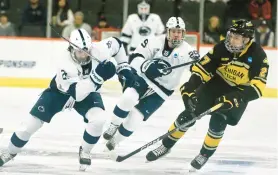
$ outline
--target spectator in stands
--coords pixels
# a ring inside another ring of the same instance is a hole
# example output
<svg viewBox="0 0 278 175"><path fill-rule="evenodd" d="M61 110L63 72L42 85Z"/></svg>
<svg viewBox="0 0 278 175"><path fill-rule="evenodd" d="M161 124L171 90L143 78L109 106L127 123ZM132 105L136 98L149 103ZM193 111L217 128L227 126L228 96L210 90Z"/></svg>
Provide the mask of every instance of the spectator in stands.
<svg viewBox="0 0 278 175"><path fill-rule="evenodd" d="M253 20L261 19L262 21L262 19L269 20L271 19L271 2L270 4L269 0L251 0L250 4L249 5L249 12Z"/></svg>
<svg viewBox="0 0 278 175"><path fill-rule="evenodd" d="M100 16L98 20L98 25L95 27L100 28L109 28L110 27L107 21L105 16Z"/></svg>
<svg viewBox="0 0 278 175"><path fill-rule="evenodd" d="M0 0L0 11L3 12L9 10L10 6L10 0Z"/></svg>
<svg viewBox="0 0 278 175"><path fill-rule="evenodd" d="M233 20L242 19L250 19L250 16L248 12L248 1L246 0L231 0L227 2L227 6L225 10L225 13L223 17L223 24L224 29L228 29L228 27L232 25Z"/></svg>
<svg viewBox="0 0 278 175"><path fill-rule="evenodd" d="M103 29L117 29L115 28L110 26L107 21L105 16L104 15L100 15L102 16L99 16L98 23L98 25L93 27L93 34L92 38L95 40L101 40L101 38L99 36L99 32Z"/></svg>
<svg viewBox="0 0 278 175"><path fill-rule="evenodd" d="M54 14L52 18L53 25L55 25L59 27L63 28L68 25L73 24L74 19L74 15L71 9L70 8L68 0L58 0L54 2L53 14Z"/></svg>
<svg viewBox="0 0 278 175"><path fill-rule="evenodd" d="M23 12L22 19L22 25L34 25L45 26L46 24L46 8L38 1L40 0L29 0L29 4L28 5Z"/></svg>
<svg viewBox="0 0 278 175"><path fill-rule="evenodd" d="M255 41L262 46L264 46L273 47L274 45L274 32L272 31L271 30L268 26L266 21L264 20L262 20L258 28L256 29L255 34Z"/></svg>
<svg viewBox="0 0 278 175"><path fill-rule="evenodd" d="M91 37L92 33L92 29L90 25L86 23L84 23L84 14L80 11L79 11L75 13L74 18L74 23L65 27L63 30L62 35L63 37L68 38L70 37L70 33L74 30L79 28L83 28L84 29L88 32Z"/></svg>
<svg viewBox="0 0 278 175"><path fill-rule="evenodd" d="M16 34L14 26L11 22L9 22L8 18L6 13L1 13L0 16L0 36L16 36Z"/></svg>
<svg viewBox="0 0 278 175"><path fill-rule="evenodd" d="M205 27L204 32L203 42L209 44L215 44L219 42L220 40L221 31L220 26L220 21L219 17L215 16L212 16L209 20L207 27Z"/></svg>

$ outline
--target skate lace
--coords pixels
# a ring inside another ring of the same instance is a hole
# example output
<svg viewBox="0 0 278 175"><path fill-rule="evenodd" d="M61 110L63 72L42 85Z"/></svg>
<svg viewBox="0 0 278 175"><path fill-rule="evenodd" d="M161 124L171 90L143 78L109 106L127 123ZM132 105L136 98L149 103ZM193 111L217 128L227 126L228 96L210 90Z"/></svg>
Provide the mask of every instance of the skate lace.
<svg viewBox="0 0 278 175"><path fill-rule="evenodd" d="M91 159L91 156L93 156L89 153L82 151L80 155L81 158L84 159Z"/></svg>
<svg viewBox="0 0 278 175"><path fill-rule="evenodd" d="M112 135L115 133L118 127L118 125L115 125L111 123L107 131L106 132L107 134Z"/></svg>
<svg viewBox="0 0 278 175"><path fill-rule="evenodd" d="M6 152L1 152L0 158L5 162L6 162L13 159L14 156Z"/></svg>
<svg viewBox="0 0 278 175"><path fill-rule="evenodd" d="M167 148L162 145L153 151L156 156L160 156L161 155L167 151Z"/></svg>
<svg viewBox="0 0 278 175"><path fill-rule="evenodd" d="M206 162L208 158L202 155L198 155L195 159L195 161L196 161L201 165L202 165Z"/></svg>

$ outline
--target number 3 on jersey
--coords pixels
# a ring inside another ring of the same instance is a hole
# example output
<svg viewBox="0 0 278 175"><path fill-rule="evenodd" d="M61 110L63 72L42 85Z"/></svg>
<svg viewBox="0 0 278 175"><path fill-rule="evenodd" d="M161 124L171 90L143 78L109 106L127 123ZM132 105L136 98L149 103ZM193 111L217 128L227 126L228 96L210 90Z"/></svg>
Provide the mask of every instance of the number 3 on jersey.
<svg viewBox="0 0 278 175"><path fill-rule="evenodd" d="M148 43L148 39L145 39L141 44L141 45L144 49Z"/></svg>

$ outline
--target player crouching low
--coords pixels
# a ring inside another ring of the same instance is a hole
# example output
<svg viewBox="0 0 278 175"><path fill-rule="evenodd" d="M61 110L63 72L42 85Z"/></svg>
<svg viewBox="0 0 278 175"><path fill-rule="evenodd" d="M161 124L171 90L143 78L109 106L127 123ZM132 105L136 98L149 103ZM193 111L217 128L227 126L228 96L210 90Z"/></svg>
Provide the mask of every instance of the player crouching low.
<svg viewBox="0 0 278 175"><path fill-rule="evenodd" d="M13 133L7 150L0 155L0 166L2 166L13 158L19 153L29 140L31 136L41 128L45 122L49 123L55 114L66 109L70 109L74 108L84 119L87 124L83 135L83 139L79 151L79 162L81 166L81 170L85 170L86 166L91 164L90 152L99 139L102 133L102 129L105 121L104 105L100 94L98 91L104 82L114 76L116 72L116 67L108 58L114 57L119 66L117 71L127 76L130 71L127 62L127 57L124 49L119 39L113 37L94 43L88 33L83 29L77 29L72 32L70 38L70 45L66 57L56 59L62 59L62 62L55 77L51 81L49 88L45 89L36 103L31 110L29 116L24 122L22 129Z"/></svg>
<svg viewBox="0 0 278 175"><path fill-rule="evenodd" d="M248 102L255 100L262 96L263 91L266 85L267 76L269 67L266 55L261 46L253 42L252 39L254 32L254 27L251 22L244 20L238 20L229 28L225 41L219 43L197 63L191 69L192 74L189 81L184 84L181 88L182 97L185 105L185 109L178 117L169 129L170 131L188 122L208 109L216 104L223 103L224 105L217 111L211 114L208 131L199 154L192 161L190 171L195 171L201 169L216 150L223 136L227 125L236 126L240 120L247 106ZM148 161L154 161L168 153L175 144L195 122L190 125L186 126L170 135L162 140L162 145L148 153L146 157Z"/></svg>

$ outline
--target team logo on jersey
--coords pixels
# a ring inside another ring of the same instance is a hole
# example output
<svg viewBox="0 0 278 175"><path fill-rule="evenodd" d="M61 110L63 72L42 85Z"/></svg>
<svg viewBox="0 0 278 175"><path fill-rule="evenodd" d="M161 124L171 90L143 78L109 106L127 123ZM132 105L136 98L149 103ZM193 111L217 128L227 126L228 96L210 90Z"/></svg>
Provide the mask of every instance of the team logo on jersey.
<svg viewBox="0 0 278 175"><path fill-rule="evenodd" d="M155 63L156 61L158 65L159 63L160 71L163 75L167 75L171 73L172 71L172 69L166 69L170 67L171 67L170 63L162 59L154 59Z"/></svg>
<svg viewBox="0 0 278 175"><path fill-rule="evenodd" d="M151 29L150 28L146 26L143 26L139 28L139 34L142 36L146 36L150 35L151 31Z"/></svg>
<svg viewBox="0 0 278 175"><path fill-rule="evenodd" d="M248 57L248 62L251 63L252 63L252 57Z"/></svg>
<svg viewBox="0 0 278 175"><path fill-rule="evenodd" d="M162 54L163 54L163 56L167 57L171 54L170 53L168 50L164 50Z"/></svg>
<svg viewBox="0 0 278 175"><path fill-rule="evenodd" d="M45 112L45 110L44 106L38 106L38 110L41 112Z"/></svg>
<svg viewBox="0 0 278 175"><path fill-rule="evenodd" d="M178 58L178 54L176 53L174 53L173 56L173 58Z"/></svg>

